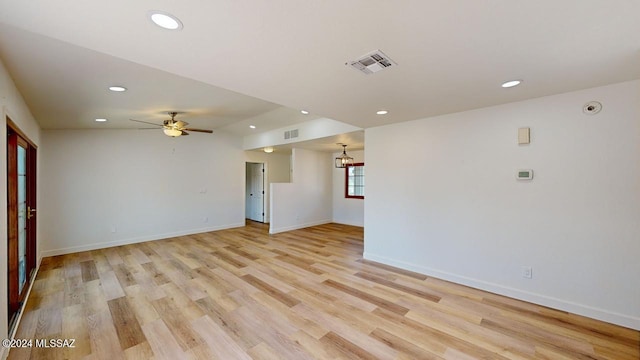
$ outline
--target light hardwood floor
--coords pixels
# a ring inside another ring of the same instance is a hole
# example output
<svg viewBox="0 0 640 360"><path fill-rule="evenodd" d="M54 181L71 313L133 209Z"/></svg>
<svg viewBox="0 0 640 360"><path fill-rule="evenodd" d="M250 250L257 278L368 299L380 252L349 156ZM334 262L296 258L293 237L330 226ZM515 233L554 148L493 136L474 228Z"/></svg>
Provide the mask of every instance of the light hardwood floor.
<svg viewBox="0 0 640 360"><path fill-rule="evenodd" d="M75 348L33 348L11 349L9 359L354 359L626 359L640 359L640 332L454 284L433 278L362 260L363 233L361 228L330 224L269 236L265 225L250 222L247 227L46 258L42 263L16 337L22 339L75 339Z"/></svg>

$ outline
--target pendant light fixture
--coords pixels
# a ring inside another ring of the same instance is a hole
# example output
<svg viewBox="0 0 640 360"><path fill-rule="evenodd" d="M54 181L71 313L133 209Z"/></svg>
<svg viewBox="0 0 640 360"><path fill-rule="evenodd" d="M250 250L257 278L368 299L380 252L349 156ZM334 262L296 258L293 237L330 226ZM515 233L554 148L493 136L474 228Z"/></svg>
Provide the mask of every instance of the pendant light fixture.
<svg viewBox="0 0 640 360"><path fill-rule="evenodd" d="M346 168L348 164L349 165L353 165L354 161L354 159L346 154L346 149L347 145L345 144L339 144L341 143L337 144L343 146L343 153L339 157L335 158L335 167L338 168Z"/></svg>

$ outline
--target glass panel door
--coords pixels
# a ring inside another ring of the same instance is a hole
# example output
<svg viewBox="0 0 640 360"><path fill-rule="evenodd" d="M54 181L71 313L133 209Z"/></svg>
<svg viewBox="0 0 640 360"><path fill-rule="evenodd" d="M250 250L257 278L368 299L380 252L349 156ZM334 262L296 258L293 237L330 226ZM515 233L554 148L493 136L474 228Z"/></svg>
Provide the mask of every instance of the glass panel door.
<svg viewBox="0 0 640 360"><path fill-rule="evenodd" d="M7 176L7 223L8 227L7 252L7 263L8 277L7 282L8 314L10 329L14 325L23 303L36 265L36 216L36 161L37 149L13 124L8 118L7 120L7 160L6 164Z"/></svg>
<svg viewBox="0 0 640 360"><path fill-rule="evenodd" d="M18 145L17 150L17 186L18 184L17 192L18 196L17 200L18 210L18 278L19 292L21 294L27 279L26 268L27 228L27 218L28 214L27 201L26 195L27 191L26 172L27 152L26 148L21 145Z"/></svg>

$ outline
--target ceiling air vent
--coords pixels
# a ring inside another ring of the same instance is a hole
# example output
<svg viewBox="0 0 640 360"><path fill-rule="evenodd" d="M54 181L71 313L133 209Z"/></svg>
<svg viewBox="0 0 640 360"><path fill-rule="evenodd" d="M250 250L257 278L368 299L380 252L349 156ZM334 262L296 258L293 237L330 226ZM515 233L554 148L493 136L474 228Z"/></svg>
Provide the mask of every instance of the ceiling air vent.
<svg viewBox="0 0 640 360"><path fill-rule="evenodd" d="M293 129L295 130L285 131L284 134L284 139L290 139L298 137L298 129Z"/></svg>
<svg viewBox="0 0 640 360"><path fill-rule="evenodd" d="M387 56L380 50L376 50L363 56L355 61L346 62L354 68L368 75L393 66L397 66L397 64Z"/></svg>

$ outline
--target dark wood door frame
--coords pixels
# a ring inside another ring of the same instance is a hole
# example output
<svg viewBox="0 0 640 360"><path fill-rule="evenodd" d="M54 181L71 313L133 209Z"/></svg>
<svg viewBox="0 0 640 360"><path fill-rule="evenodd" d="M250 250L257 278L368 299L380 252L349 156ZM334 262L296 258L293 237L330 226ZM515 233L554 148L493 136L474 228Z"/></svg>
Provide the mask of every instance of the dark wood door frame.
<svg viewBox="0 0 640 360"><path fill-rule="evenodd" d="M8 233L7 244L8 282L8 302L9 330L13 326L29 288L36 265L36 212L28 209L36 209L36 192L37 148L19 129L7 116L7 215ZM18 241L19 231L18 227L19 221L18 196L17 192L18 184L17 153L18 145L26 149L26 199L27 209L25 254L26 254L26 271L25 275L26 281L22 290L19 290L19 254Z"/></svg>

